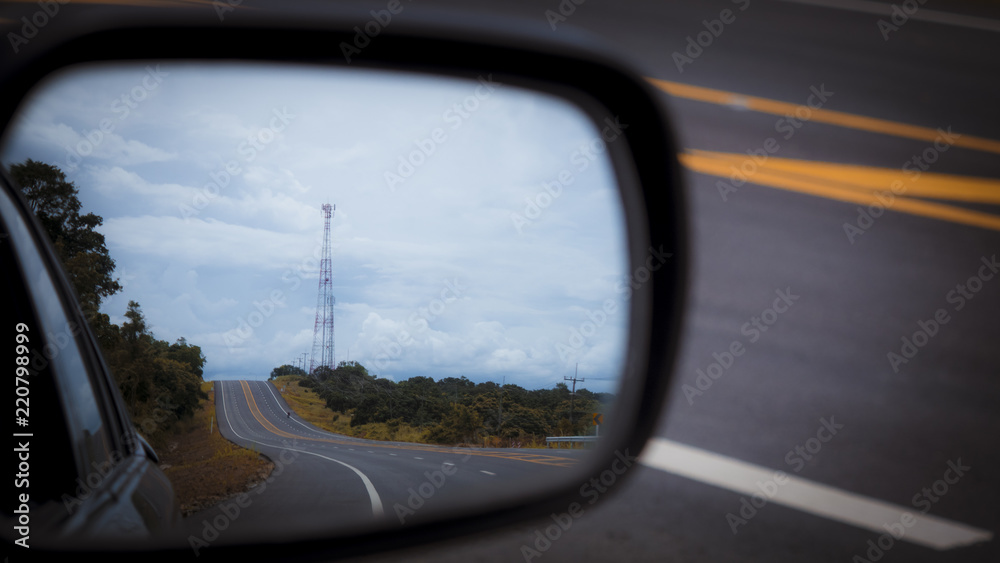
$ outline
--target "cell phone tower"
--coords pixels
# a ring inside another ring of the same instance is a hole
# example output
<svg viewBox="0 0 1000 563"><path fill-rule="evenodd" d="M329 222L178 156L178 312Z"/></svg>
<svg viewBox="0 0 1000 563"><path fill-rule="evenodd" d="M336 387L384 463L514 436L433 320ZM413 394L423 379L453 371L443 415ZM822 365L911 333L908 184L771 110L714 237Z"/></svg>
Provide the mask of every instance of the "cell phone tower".
<svg viewBox="0 0 1000 563"><path fill-rule="evenodd" d="M320 270L316 316L314 328L314 340L310 363L309 374L315 378L314 370L324 365L331 370L335 368L334 327L334 309L335 299L332 289L332 254L330 225L335 209L335 205L325 204L321 206L325 218L322 256L320 262Z"/></svg>

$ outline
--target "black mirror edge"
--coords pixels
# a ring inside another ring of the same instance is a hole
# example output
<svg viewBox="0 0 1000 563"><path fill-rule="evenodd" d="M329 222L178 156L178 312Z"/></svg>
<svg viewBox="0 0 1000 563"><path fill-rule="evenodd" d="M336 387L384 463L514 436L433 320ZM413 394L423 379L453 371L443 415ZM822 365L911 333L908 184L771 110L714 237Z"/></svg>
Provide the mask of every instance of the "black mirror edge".
<svg viewBox="0 0 1000 563"><path fill-rule="evenodd" d="M385 28L355 61L356 66L417 71L473 78L482 73L494 73L499 81L548 92L577 103L598 123L605 117L616 117L630 126L623 132L628 145L619 145L609 152L621 182L629 227L631 272L640 265L651 245L673 255L632 297L633 328L622 404L616 409L617 429L603 439L590 466L597 473L615 459L615 451L629 451L635 456L654 432L667 395L679 345L687 279L686 207L676 150L664 108L654 91L640 76L586 47L588 40L572 33L547 35L504 27L512 22L471 22L459 18L444 26L440 21L421 23L417 20ZM353 40L355 21L287 21L264 15L215 26L179 21L136 24L74 36L65 36L49 50L34 56L30 65L4 70L5 98L0 104L0 118L8 128L20 101L43 77L60 68L85 62L159 59L233 60L346 65L336 46ZM219 544L211 546L210 558L318 560L372 554L485 531L566 510L567 504L578 498L579 481L571 481L564 488L540 490L530 503L497 505L482 513L450 516L400 529L368 532L346 537L293 539L288 543ZM99 555L111 559L192 557L191 549L170 547L150 552L123 551L101 544Z"/></svg>

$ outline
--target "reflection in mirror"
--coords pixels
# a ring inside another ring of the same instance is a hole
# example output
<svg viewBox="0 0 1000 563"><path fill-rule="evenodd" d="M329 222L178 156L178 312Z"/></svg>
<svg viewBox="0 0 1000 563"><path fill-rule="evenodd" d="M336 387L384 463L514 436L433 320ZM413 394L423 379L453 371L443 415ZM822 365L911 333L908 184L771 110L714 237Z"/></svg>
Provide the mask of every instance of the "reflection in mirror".
<svg viewBox="0 0 1000 563"><path fill-rule="evenodd" d="M500 84L489 74L468 80L366 70L232 64L156 62L78 67L46 82L21 110L1 155L56 242L136 427L152 445L184 509L183 535L197 552L237 529L286 533L275 522L302 522L325 531L363 526L409 524L436 511L474 505L491 494L512 494L530 482L561 475L583 459L605 420L613 424L613 401L625 359L631 290L622 206L606 147L622 133L613 118L597 125L573 105L552 96ZM79 210L59 186L75 186Z"/></svg>

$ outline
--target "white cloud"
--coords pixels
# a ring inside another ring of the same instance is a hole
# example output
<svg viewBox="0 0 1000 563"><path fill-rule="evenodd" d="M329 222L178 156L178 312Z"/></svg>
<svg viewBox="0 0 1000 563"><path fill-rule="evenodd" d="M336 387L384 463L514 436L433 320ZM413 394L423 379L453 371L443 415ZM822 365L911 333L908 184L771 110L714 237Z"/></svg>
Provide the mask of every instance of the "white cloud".
<svg viewBox="0 0 1000 563"><path fill-rule="evenodd" d="M18 131L4 151L5 162L29 157L63 166L67 147L77 147L103 118L117 119L73 173L85 208L105 217L101 231L128 287L105 303L104 310L119 320L130 298L138 300L160 339L186 338L206 353L206 377L266 377L272 368L311 350L323 225L320 204L336 204L332 227L337 359L351 358L388 377L465 375L477 381L504 378L529 388L551 385L573 369L555 351L606 299L621 299L614 286L626 275L622 215L608 164L603 157L579 169L572 156L597 133L572 107L502 85L457 127L445 112L475 92L473 83L348 70L311 74L297 68L200 70L193 66L163 65L168 74L154 94L123 118L111 110L111 102L132 89L145 70L130 69L57 81L23 113ZM587 374L609 372L623 359L627 314L623 308L575 352ZM403 183L390 190L384 177L439 128L446 136ZM573 181L519 232L511 218L566 170ZM240 146L271 123L278 110L294 116L259 149L241 152ZM258 314L261 320L236 345L228 338Z"/></svg>

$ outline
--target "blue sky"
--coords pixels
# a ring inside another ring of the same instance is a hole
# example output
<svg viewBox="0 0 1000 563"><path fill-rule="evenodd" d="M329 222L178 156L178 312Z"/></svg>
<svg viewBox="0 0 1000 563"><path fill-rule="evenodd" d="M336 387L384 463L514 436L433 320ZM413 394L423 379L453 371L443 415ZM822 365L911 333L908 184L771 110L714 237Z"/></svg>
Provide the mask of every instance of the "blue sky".
<svg viewBox="0 0 1000 563"><path fill-rule="evenodd" d="M291 66L214 65L168 62L83 67L49 80L21 110L14 129L5 136L2 157L5 166L29 158L57 165L78 188L84 208L104 217L103 232L124 291L107 300L102 309L120 323L129 300L138 300L156 338L172 341L182 337L204 349L206 379L266 378L273 368L312 350L323 228L322 203L336 204L332 235L337 360L359 361L375 374L399 380L418 375L512 382L528 388L550 387L575 371L593 380L583 387L608 391L624 360L628 299L620 290L627 271L622 208L599 130L574 107L558 99L496 83L488 75L474 81L365 70Z"/></svg>

